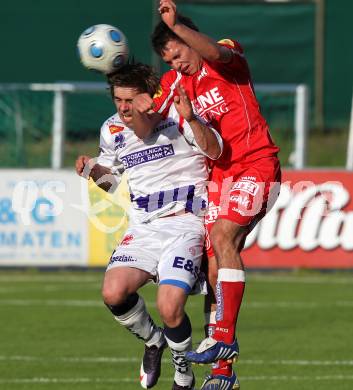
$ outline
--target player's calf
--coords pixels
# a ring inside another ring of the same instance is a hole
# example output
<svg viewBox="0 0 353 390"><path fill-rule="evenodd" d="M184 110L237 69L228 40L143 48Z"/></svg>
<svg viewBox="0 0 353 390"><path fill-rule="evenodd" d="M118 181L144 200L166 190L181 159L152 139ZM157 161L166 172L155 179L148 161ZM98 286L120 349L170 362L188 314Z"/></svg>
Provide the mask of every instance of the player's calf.
<svg viewBox="0 0 353 390"><path fill-rule="evenodd" d="M167 344L162 329L156 326L146 309L143 299L135 293L128 296L127 300L122 305L107 305L117 321L137 337L145 342L145 351L140 370L140 382L142 387L147 389L152 387L157 384L161 371L161 361L163 352Z"/></svg>
<svg viewBox="0 0 353 390"><path fill-rule="evenodd" d="M166 326L165 327L164 331L166 339L171 351L173 364L175 369L174 383L172 389L175 390L193 390L195 382L190 362L189 363L185 356L186 352L190 350L192 345L191 336L191 325L188 317L185 313L183 320L178 326L173 328Z"/></svg>

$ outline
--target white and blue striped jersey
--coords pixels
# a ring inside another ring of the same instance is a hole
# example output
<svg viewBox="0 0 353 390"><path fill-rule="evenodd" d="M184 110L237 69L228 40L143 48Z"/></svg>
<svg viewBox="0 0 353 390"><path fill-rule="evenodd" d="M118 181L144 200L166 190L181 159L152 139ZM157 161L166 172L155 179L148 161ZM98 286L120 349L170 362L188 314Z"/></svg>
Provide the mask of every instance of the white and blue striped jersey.
<svg viewBox="0 0 353 390"><path fill-rule="evenodd" d="M192 130L188 123L181 118L172 104L167 119L162 120L154 130L152 135L146 139L142 140L137 137L133 130L124 125L117 113L105 121L101 129L100 140L100 152L97 163L111 169L112 173L116 174L118 181L123 172L126 172L132 205L131 216L135 221L148 222L158 217L165 216L184 210L192 212L196 215L203 215L207 207L207 191L208 169L206 157L196 143ZM221 148L223 147L222 140L218 133L213 129L216 135Z"/></svg>

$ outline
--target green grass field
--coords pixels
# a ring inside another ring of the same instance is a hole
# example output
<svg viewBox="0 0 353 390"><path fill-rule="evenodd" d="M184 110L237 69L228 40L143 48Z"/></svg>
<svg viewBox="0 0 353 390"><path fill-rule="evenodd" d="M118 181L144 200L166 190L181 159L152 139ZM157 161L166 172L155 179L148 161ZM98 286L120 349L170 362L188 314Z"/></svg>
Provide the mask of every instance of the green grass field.
<svg viewBox="0 0 353 390"><path fill-rule="evenodd" d="M0 270L0 389L8 390L69 389L119 389L127 390L140 388L138 381L139 368L143 345L114 321L100 300L100 287L104 271L70 272L8 271ZM241 312L238 329L241 351L240 361L235 365L241 382L242 390L313 390L317 389L348 390L353 389L353 275L349 273L306 273L249 273L244 303ZM201 297L191 297L187 308L193 323L195 343L201 339L203 321ZM167 350L163 360L163 373L156 389L171 389L172 369ZM149 285L141 291L152 313L156 317L154 302L156 290L155 286ZM195 369L198 387L208 367L202 366Z"/></svg>

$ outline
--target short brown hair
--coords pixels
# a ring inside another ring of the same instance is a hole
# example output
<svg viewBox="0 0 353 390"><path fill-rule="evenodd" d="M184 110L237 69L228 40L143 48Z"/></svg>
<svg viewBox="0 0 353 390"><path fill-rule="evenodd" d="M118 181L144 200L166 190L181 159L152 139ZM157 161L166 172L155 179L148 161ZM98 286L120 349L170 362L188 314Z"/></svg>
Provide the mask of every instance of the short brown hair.
<svg viewBox="0 0 353 390"><path fill-rule="evenodd" d="M147 93L152 97L155 93L159 84L159 78L154 70L151 66L137 62L136 63L132 61L133 62L129 62L121 67L116 71L112 73L107 76L111 94L114 98L114 87L124 87L133 88L137 89L140 93Z"/></svg>

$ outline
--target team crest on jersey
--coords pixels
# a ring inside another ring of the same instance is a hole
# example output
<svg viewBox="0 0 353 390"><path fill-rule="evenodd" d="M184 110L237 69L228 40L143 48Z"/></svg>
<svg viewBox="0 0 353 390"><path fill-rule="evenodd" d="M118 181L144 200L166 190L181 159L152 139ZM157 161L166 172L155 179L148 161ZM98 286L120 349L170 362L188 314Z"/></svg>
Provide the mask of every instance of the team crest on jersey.
<svg viewBox="0 0 353 390"><path fill-rule="evenodd" d="M119 132L123 130L124 128L123 126L111 125L109 126L109 130L112 135Z"/></svg>
<svg viewBox="0 0 353 390"><path fill-rule="evenodd" d="M125 139L124 135L123 134L119 134L115 136L115 150L122 148L126 146Z"/></svg>
<svg viewBox="0 0 353 390"><path fill-rule="evenodd" d="M161 85L159 85L157 90L153 97L153 98L157 98L161 96L163 92Z"/></svg>

